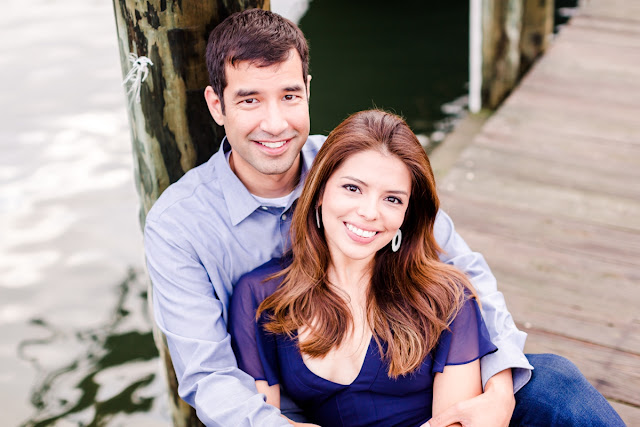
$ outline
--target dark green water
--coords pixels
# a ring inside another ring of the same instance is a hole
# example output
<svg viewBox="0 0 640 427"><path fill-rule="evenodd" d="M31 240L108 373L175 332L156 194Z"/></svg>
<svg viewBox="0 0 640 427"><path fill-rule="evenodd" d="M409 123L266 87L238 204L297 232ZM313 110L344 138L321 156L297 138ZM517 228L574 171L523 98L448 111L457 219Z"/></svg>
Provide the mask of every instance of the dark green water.
<svg viewBox="0 0 640 427"><path fill-rule="evenodd" d="M468 69L468 1L438 2L410 1L392 2L379 0L367 1L316 0L311 2L309 10L299 24L310 42L312 83L311 88L311 132L326 134L348 115L356 111L376 107L387 109L403 115L416 133L431 134L436 128L436 122L445 118L440 106L465 94Z"/></svg>

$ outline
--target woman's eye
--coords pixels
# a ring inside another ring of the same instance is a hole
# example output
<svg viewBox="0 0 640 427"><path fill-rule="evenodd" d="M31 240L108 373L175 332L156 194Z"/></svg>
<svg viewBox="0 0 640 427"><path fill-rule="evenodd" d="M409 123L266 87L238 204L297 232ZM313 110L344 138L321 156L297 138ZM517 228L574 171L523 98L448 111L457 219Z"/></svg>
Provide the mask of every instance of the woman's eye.
<svg viewBox="0 0 640 427"><path fill-rule="evenodd" d="M347 184L343 186L347 191L354 192L358 192L361 190L356 186L351 184Z"/></svg>
<svg viewBox="0 0 640 427"><path fill-rule="evenodd" d="M388 198L387 196L387 200L391 202L391 203L398 204L402 204L402 200L398 198L393 196L389 196Z"/></svg>

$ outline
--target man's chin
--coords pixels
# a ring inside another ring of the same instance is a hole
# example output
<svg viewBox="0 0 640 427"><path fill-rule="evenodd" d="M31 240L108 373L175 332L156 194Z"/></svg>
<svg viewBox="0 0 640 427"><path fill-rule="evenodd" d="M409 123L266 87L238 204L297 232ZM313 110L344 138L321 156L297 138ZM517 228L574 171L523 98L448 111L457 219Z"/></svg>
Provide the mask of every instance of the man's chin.
<svg viewBox="0 0 640 427"><path fill-rule="evenodd" d="M264 175L270 176L274 176L286 174L288 172L292 169L293 165L289 166L291 167L285 168L287 167L266 168L261 168L260 172Z"/></svg>

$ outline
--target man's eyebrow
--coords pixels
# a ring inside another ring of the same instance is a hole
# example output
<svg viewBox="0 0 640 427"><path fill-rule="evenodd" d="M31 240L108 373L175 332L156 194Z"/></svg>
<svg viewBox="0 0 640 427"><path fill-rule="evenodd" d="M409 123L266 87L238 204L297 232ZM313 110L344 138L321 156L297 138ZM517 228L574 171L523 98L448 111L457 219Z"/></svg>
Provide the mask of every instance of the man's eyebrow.
<svg viewBox="0 0 640 427"><path fill-rule="evenodd" d="M236 98L240 98L249 96L253 96L259 94L259 90L247 89L240 89L235 92L234 97ZM283 91L288 92L300 92L304 90L302 86L300 85L295 85L293 86L288 86L283 88Z"/></svg>
<svg viewBox="0 0 640 427"><path fill-rule="evenodd" d="M342 176L341 178L354 181L365 187L369 187L367 183L357 178L350 176ZM400 190L386 190L387 193L396 194L401 194L406 196L410 196L409 195L406 191Z"/></svg>
<svg viewBox="0 0 640 427"><path fill-rule="evenodd" d="M284 91L289 92L299 92L304 90L302 86L300 85L295 85L293 86L288 86L284 88Z"/></svg>
<svg viewBox="0 0 640 427"><path fill-rule="evenodd" d="M257 90L250 90L240 89L236 91L234 95L237 98L242 97L251 96L255 95L259 93Z"/></svg>

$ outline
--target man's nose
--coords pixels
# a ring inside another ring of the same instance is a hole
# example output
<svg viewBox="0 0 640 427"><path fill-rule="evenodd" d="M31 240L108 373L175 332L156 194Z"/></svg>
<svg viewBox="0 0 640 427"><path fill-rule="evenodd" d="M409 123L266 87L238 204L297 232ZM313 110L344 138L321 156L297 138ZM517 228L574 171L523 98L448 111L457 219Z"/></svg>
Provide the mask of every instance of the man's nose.
<svg viewBox="0 0 640 427"><path fill-rule="evenodd" d="M261 123L261 130L275 136L282 134L287 128L289 126L281 106L277 103L273 103L268 105Z"/></svg>

